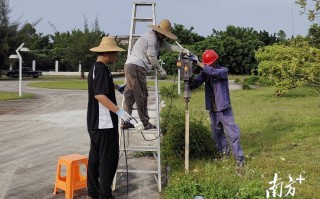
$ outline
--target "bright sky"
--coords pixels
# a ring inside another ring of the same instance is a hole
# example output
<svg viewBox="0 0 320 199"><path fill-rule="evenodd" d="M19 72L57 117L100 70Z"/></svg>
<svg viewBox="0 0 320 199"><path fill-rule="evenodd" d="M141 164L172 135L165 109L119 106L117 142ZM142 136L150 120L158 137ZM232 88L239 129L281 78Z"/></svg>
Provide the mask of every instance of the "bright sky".
<svg viewBox="0 0 320 199"><path fill-rule="evenodd" d="M311 24L305 15L300 16L300 9L298 5L294 4L294 0L188 0L154 0L156 3L156 17L158 23L162 19L168 18L172 23L183 24L186 28L195 27L194 32L204 36L210 35L213 28L217 30L225 30L226 26L231 25L243 27L251 27L257 30L265 30L270 33L276 33L280 30L284 30L289 38L294 32L294 35L306 35ZM22 22L34 22L43 17L41 21L36 27L37 31L46 34L53 34L54 30L49 24L49 22L53 24L59 32L71 31L73 29L83 29L84 23L84 15L88 20L90 28L97 16L101 30L112 35L125 35L130 33L130 23L132 12L132 2L140 2L129 0L80 0L75 1L67 0L9 0L10 8L12 8L11 17L12 20L18 19ZM151 8L138 10L138 16L151 17ZM138 33L146 31L145 24L142 24L136 28ZM148 0L143 1L148 3Z"/></svg>

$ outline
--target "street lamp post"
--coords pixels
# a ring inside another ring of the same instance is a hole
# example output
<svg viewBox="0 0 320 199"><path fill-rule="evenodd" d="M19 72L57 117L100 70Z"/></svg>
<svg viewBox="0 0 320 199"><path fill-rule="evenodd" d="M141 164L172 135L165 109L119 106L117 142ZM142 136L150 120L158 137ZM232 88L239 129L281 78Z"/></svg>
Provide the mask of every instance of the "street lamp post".
<svg viewBox="0 0 320 199"><path fill-rule="evenodd" d="M22 58L19 52L20 51L29 51L29 49L24 47L23 48L24 44L23 42L18 48L17 50L16 48L16 52L18 56L19 60L19 97L23 96L22 95Z"/></svg>

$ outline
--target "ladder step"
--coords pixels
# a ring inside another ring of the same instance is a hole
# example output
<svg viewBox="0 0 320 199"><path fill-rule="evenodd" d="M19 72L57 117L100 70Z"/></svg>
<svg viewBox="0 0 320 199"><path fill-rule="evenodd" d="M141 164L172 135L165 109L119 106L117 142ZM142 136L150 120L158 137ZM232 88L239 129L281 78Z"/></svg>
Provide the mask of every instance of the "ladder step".
<svg viewBox="0 0 320 199"><path fill-rule="evenodd" d="M142 173L157 174L158 172L159 171L151 170L133 170L129 169L128 172L129 173ZM127 170L125 169L118 169L117 172L120 173L127 173Z"/></svg>
<svg viewBox="0 0 320 199"><path fill-rule="evenodd" d="M156 3L154 2L133 2L134 5L149 6L147 5L156 5Z"/></svg>
<svg viewBox="0 0 320 199"><path fill-rule="evenodd" d="M151 116L149 115L150 120L154 120L158 118L155 116ZM131 116L134 118L138 121L140 120L139 116Z"/></svg>
<svg viewBox="0 0 320 199"><path fill-rule="evenodd" d="M139 22L153 22L154 19L152 18L144 18L136 17L135 16L134 21Z"/></svg>
<svg viewBox="0 0 320 199"><path fill-rule="evenodd" d="M134 146L130 147L126 147L126 151L133 151L146 152L153 151L151 152L156 152L157 150L157 148L156 147L146 146ZM122 148L118 150L123 151L125 150Z"/></svg>
<svg viewBox="0 0 320 199"><path fill-rule="evenodd" d="M148 91L153 91L157 90L153 87L154 88L150 87L150 89L148 86Z"/></svg>
<svg viewBox="0 0 320 199"><path fill-rule="evenodd" d="M141 35L139 34L133 34L132 37L137 38L141 37Z"/></svg>

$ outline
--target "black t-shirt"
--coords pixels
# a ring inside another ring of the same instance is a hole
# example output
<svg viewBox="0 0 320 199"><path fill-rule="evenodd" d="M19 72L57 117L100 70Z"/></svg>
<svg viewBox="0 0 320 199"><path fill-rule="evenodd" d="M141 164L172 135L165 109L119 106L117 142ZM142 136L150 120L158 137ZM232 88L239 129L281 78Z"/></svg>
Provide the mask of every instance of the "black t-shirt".
<svg viewBox="0 0 320 199"><path fill-rule="evenodd" d="M88 75L88 98L87 121L87 129L106 129L117 128L118 122L118 118L116 114L110 111L97 100L95 99L95 95L101 94L106 95L115 105L116 101L115 93L114 84L111 72L107 66L101 62L96 62L91 68Z"/></svg>

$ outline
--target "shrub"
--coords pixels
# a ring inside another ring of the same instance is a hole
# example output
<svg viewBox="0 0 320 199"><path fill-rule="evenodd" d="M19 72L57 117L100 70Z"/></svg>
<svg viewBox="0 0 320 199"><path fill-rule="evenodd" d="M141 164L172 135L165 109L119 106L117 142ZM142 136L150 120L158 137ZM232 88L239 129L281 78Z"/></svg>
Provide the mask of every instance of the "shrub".
<svg viewBox="0 0 320 199"><path fill-rule="evenodd" d="M246 84L251 85L266 86L270 86L274 85L274 81L265 77L261 76L251 76L249 77L244 79L242 83L244 84L242 85Z"/></svg>
<svg viewBox="0 0 320 199"><path fill-rule="evenodd" d="M240 83L242 81L238 78L237 78L233 81L236 83Z"/></svg>
<svg viewBox="0 0 320 199"><path fill-rule="evenodd" d="M160 92L162 97L170 98L174 98L178 97L177 90L178 85L176 84L172 84L174 85L168 86L169 87L164 86L160 88Z"/></svg>
<svg viewBox="0 0 320 199"><path fill-rule="evenodd" d="M249 84L249 83L246 82L242 84L242 89L245 90L251 90L251 88Z"/></svg>
<svg viewBox="0 0 320 199"><path fill-rule="evenodd" d="M163 162L168 163L172 161L176 162L184 158L185 142L185 114L183 110L174 106L163 110L161 114L162 121L161 122L161 129L163 129L162 147L161 149L163 160ZM203 118L197 119L199 120L190 119L190 158L202 158L207 156L208 154L213 155L214 153L214 146L213 142L211 138L211 132L209 127L205 126L203 122Z"/></svg>

